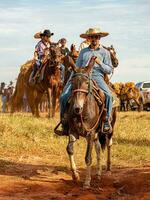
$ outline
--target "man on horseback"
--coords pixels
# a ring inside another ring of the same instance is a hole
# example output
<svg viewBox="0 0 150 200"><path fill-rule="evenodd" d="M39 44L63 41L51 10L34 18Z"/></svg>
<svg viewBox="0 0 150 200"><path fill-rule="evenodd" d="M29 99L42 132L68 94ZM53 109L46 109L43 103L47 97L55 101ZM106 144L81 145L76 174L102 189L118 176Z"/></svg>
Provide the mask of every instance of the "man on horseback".
<svg viewBox="0 0 150 200"><path fill-rule="evenodd" d="M69 55L69 51L70 52L68 48L66 46L67 40L65 38L61 38L59 41L61 51L62 55L67 56L65 55Z"/></svg>
<svg viewBox="0 0 150 200"><path fill-rule="evenodd" d="M64 57L65 56L69 55L70 51L69 50L66 46L67 40L65 38L61 38L58 43L60 44L60 47L61 53ZM61 66L61 79L63 83L64 81L65 71L65 67L62 63Z"/></svg>
<svg viewBox="0 0 150 200"><path fill-rule="evenodd" d="M50 42L50 38L53 34L54 36L54 33L51 33L50 30L44 30L43 33L40 33L40 37L41 39L37 44L35 47L34 58L34 63L32 77L33 79L34 77L36 74L36 73L40 68L43 63L45 63L47 57L49 53Z"/></svg>
<svg viewBox="0 0 150 200"><path fill-rule="evenodd" d="M104 80L104 75L107 74L111 74L113 70L113 68L109 51L102 47L100 43L100 39L106 36L110 33L104 32L103 32L98 28L90 28L85 34L81 34L80 37L83 38L88 39L90 43L89 47L82 49L77 60L76 65L79 67L83 67L87 66L92 56L96 56L97 58L92 71L91 76L92 74L92 79L96 82L99 88L104 92L105 96L105 103L107 111L106 121L105 121L103 129L104 132L109 132L112 128L110 123L110 119L112 110L112 96L107 85ZM64 123L65 121L65 117L64 115L66 107L67 102L71 94L71 83L69 80L65 87L60 99L61 107L61 114L62 124L64 120ZM63 128L65 129L65 122L64 126Z"/></svg>

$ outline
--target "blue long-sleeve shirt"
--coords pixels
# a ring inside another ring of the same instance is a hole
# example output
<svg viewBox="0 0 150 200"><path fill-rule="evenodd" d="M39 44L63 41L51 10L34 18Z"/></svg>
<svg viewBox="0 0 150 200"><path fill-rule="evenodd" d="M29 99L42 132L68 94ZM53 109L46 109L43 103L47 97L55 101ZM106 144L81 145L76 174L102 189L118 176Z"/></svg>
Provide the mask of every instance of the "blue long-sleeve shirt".
<svg viewBox="0 0 150 200"><path fill-rule="evenodd" d="M111 74L113 70L113 68L109 51L105 49L101 46L95 50L90 48L91 47L89 47L82 49L76 62L76 65L79 67L83 67L87 66L92 56L96 56L98 58L102 61L100 65L95 62L92 72L93 75L97 74L98 75L104 76L104 74Z"/></svg>

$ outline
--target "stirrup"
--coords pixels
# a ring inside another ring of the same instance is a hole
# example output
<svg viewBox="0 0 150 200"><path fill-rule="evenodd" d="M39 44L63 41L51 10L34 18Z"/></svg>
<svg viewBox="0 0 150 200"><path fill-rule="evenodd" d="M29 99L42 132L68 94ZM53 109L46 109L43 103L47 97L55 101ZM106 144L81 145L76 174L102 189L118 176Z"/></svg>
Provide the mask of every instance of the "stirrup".
<svg viewBox="0 0 150 200"><path fill-rule="evenodd" d="M36 84L36 82L35 77L31 78L33 77L29 78L29 84L32 86Z"/></svg>
<svg viewBox="0 0 150 200"><path fill-rule="evenodd" d="M112 133L112 127L111 124L110 124L110 129L106 131L104 131L104 124L105 122L102 122L101 131L103 134L111 134ZM110 123L110 122L109 123Z"/></svg>
<svg viewBox="0 0 150 200"><path fill-rule="evenodd" d="M63 134L63 131L61 130L57 130L62 123L62 121L60 121L56 126L54 129L54 133L60 136L64 135Z"/></svg>

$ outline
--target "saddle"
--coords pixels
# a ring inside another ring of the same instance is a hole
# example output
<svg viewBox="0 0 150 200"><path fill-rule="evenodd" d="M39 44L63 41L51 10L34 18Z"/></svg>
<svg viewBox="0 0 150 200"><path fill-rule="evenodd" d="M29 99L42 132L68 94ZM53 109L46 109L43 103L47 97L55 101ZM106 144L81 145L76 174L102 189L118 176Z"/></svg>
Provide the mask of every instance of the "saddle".
<svg viewBox="0 0 150 200"><path fill-rule="evenodd" d="M33 78L33 70L31 73L29 79L29 83L33 85L37 83L39 83L43 80L44 76L45 69L47 60L46 58L42 64L41 64L40 68L39 68ZM32 69L33 69L34 64L33 62Z"/></svg>
<svg viewBox="0 0 150 200"><path fill-rule="evenodd" d="M111 93L113 100L113 108L118 107L120 104L120 102L113 88L112 89L112 84L109 82L107 82L107 85ZM100 99L103 98L104 94L100 88L98 87L96 82L94 81L93 80L94 85L93 86L94 96L98 102L102 100Z"/></svg>

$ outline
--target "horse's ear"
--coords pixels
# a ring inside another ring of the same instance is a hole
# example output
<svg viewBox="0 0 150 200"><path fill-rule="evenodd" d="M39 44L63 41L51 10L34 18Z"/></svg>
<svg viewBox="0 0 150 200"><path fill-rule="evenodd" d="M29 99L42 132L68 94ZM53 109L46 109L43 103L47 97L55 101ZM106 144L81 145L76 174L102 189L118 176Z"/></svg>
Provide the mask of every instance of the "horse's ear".
<svg viewBox="0 0 150 200"><path fill-rule="evenodd" d="M74 61L73 60L69 55L68 58L70 65L71 66L73 71L76 72L77 72L77 68Z"/></svg>
<svg viewBox="0 0 150 200"><path fill-rule="evenodd" d="M86 72L89 73L90 73L90 72L93 67L95 63L95 61L97 57L96 56L92 56L87 67L86 68Z"/></svg>

